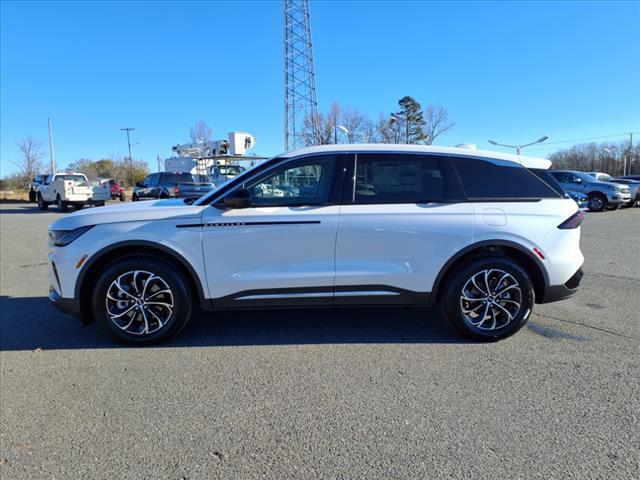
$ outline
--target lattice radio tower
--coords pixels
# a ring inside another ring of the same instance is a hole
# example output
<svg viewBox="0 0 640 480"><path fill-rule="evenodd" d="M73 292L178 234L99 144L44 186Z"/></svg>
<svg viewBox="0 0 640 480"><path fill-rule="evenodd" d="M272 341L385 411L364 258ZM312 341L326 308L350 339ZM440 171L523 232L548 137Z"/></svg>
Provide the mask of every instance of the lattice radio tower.
<svg viewBox="0 0 640 480"><path fill-rule="evenodd" d="M285 133L284 137L286 151L303 146L302 131L302 124L308 115L315 123L317 117L317 103L314 66L312 48L309 7L309 0L285 0Z"/></svg>

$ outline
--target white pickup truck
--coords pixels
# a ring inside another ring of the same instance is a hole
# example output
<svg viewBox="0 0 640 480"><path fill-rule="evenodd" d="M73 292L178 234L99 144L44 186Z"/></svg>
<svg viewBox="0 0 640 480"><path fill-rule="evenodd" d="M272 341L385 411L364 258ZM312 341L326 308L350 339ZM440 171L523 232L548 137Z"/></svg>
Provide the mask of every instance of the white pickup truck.
<svg viewBox="0 0 640 480"><path fill-rule="evenodd" d="M56 203L60 211L66 211L69 205L79 210L86 205L103 206L110 197L109 187L104 185L91 185L84 174L78 173L56 173L48 176L38 188L37 193L37 200L40 210L46 210L50 204Z"/></svg>

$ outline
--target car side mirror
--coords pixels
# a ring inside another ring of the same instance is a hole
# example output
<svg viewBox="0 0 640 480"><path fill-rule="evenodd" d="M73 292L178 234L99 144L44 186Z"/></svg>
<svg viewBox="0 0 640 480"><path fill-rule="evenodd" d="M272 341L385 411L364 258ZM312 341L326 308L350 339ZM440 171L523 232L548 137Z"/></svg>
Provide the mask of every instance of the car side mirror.
<svg viewBox="0 0 640 480"><path fill-rule="evenodd" d="M575 177L574 182L579 184L582 183L582 179L580 178L576 178Z"/></svg>
<svg viewBox="0 0 640 480"><path fill-rule="evenodd" d="M251 205L251 198L249 190L242 188L233 191L224 197L224 205L236 209L249 208Z"/></svg>
<svg viewBox="0 0 640 480"><path fill-rule="evenodd" d="M144 188L144 184L141 182L137 182L136 181L135 186L140 188Z"/></svg>

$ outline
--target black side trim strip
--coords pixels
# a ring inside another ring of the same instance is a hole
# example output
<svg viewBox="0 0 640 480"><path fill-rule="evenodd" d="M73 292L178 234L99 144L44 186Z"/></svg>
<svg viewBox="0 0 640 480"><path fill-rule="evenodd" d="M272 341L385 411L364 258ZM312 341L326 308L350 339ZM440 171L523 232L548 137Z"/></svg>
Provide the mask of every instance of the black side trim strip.
<svg viewBox="0 0 640 480"><path fill-rule="evenodd" d="M300 221L275 221L253 222L217 222L211 223L189 224L176 225L176 228L208 227L223 227L246 226L258 226L281 225L317 224L322 222L318 220L312 220L306 221L302 220Z"/></svg>

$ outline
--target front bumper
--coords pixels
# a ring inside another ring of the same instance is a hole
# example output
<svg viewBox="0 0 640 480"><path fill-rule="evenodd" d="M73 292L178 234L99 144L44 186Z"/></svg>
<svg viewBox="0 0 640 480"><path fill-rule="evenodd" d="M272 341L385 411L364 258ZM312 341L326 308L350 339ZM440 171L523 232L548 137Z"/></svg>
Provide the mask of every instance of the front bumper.
<svg viewBox="0 0 640 480"><path fill-rule="evenodd" d="M620 192L612 194L607 194L607 197L608 203L615 204L620 204L625 203L630 201L631 197L630 193L618 193Z"/></svg>
<svg viewBox="0 0 640 480"><path fill-rule="evenodd" d="M537 303L549 303L559 301L573 296L577 291L584 274L584 273L581 267L564 285L556 285L546 286L541 299L537 300Z"/></svg>
<svg viewBox="0 0 640 480"><path fill-rule="evenodd" d="M61 311L66 314L73 316L78 319L82 320L79 302L75 299L71 298L64 298L59 295L55 288L51 286L49 293L49 299L57 309Z"/></svg>

